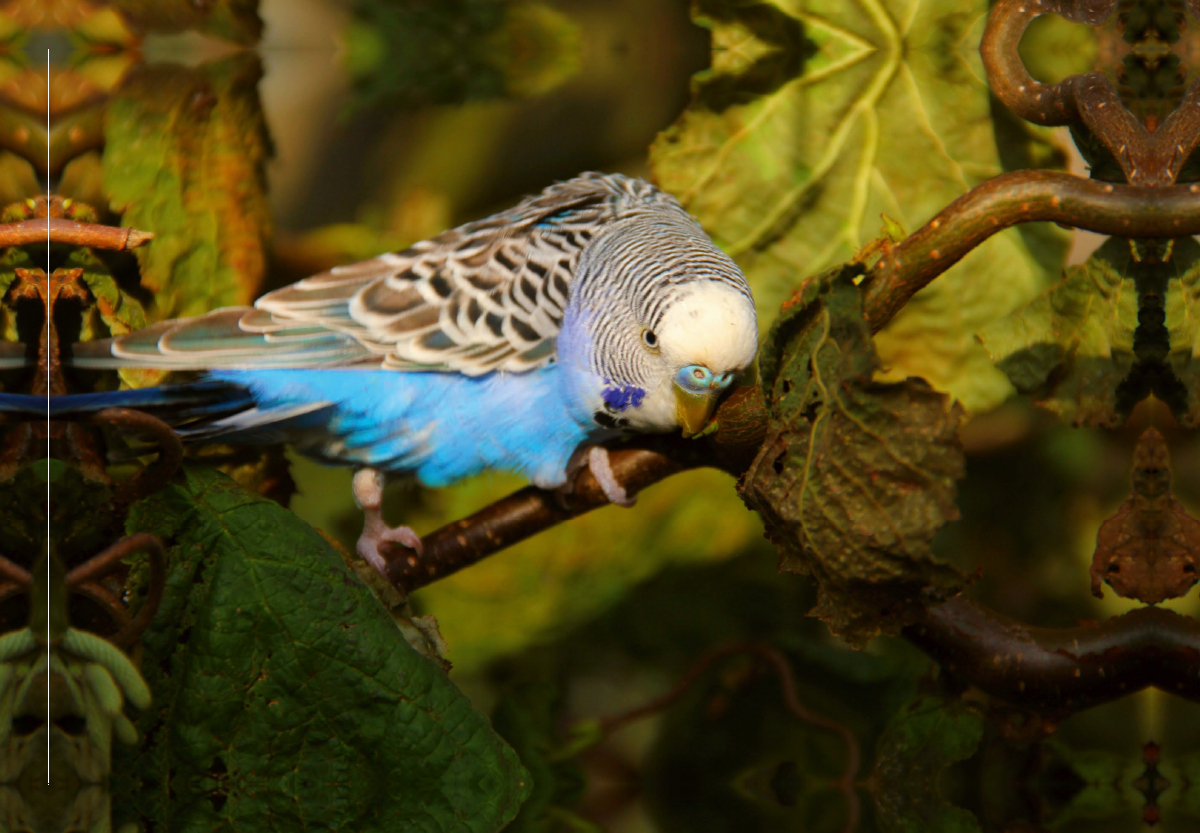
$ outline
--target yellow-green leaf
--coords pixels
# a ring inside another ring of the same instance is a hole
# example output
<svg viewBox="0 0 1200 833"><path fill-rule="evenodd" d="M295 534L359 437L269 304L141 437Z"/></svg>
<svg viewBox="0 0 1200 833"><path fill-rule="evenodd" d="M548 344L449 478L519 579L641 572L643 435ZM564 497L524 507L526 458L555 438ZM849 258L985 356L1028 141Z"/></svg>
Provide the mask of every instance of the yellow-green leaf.
<svg viewBox="0 0 1200 833"><path fill-rule="evenodd" d="M1073 424L1112 426L1121 421L1117 411L1117 388L1133 366L1134 331L1137 325L1137 294L1132 280L1126 279L1101 250L1085 264L1068 270L1063 280L1009 316L982 329L978 335L993 361L1006 373L1017 391L1032 396L1038 403Z"/></svg>
<svg viewBox="0 0 1200 833"><path fill-rule="evenodd" d="M141 269L142 285L154 293L154 319L201 314L219 306L249 303L257 295L263 278L270 221L266 199L264 167L270 148L255 87L262 71L255 56L241 55L196 69L170 65L147 66L133 73L110 103L107 118L103 161L105 180L114 211L122 212L122 225L155 233L155 239L136 250Z"/></svg>

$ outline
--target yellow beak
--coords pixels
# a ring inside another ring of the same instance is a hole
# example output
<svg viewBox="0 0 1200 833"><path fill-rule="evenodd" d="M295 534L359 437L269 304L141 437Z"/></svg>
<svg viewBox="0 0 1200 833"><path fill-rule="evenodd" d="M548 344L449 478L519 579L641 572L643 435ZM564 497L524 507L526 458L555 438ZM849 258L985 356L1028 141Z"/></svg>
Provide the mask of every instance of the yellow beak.
<svg viewBox="0 0 1200 833"><path fill-rule="evenodd" d="M714 391L703 393L694 393L686 390L676 384L675 390L677 422L683 427L683 437L692 437L701 432L709 422L719 397L719 391Z"/></svg>

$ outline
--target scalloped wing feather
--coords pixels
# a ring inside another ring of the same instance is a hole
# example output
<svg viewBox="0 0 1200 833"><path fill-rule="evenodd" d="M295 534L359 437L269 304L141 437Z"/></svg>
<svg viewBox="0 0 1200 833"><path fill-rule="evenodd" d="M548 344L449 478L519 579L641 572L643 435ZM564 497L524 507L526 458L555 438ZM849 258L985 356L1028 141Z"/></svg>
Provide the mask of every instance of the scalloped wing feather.
<svg viewBox="0 0 1200 833"><path fill-rule="evenodd" d="M138 331L109 340L86 342L74 345L72 363L78 366L109 368L148 366L177 370L227 368L295 368L357 364L381 360L351 335L313 324L279 321L254 308L233 307L220 309L199 317L164 321Z"/></svg>
<svg viewBox="0 0 1200 833"><path fill-rule="evenodd" d="M409 370L454 370L474 377L498 370L522 373L552 363L556 357L556 339L567 303L572 275L583 248L611 221L641 208L682 210L673 198L642 181L622 176L587 174L551 187L506 212L453 229L400 252L331 270L262 297L255 306L290 324L308 323L350 333L370 350L382 355L385 368Z"/></svg>

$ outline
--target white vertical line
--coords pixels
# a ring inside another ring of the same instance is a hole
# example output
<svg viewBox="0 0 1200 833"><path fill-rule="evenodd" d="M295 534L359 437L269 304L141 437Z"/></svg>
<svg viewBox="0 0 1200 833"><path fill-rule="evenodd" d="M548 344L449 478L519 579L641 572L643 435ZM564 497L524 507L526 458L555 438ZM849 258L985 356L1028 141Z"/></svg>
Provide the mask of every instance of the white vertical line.
<svg viewBox="0 0 1200 833"><path fill-rule="evenodd" d="M45 729L47 741L47 786L50 786L51 746L50 695L51 684L50 663L50 538L50 515L51 483L49 463L51 442L50 437L50 404L49 400L51 375L49 360L47 364L46 412L47 422L47 443L46 546L47 571L46 580L46 621L47 671L46 688L47 692ZM46 158L47 192L47 246L46 277L47 283L46 314L47 360L50 356L50 334L52 323L50 319L52 306L50 295L50 200L51 196L50 179L50 126L51 96L50 92L51 74L50 47L47 47L47 95L46 132L47 154Z"/></svg>

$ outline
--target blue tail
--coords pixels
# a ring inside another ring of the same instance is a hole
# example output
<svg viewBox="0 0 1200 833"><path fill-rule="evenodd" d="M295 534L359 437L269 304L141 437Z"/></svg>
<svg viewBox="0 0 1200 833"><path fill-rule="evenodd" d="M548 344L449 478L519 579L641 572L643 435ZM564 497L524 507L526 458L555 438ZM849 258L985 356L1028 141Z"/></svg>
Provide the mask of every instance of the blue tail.
<svg viewBox="0 0 1200 833"><path fill-rule="evenodd" d="M42 397L26 394L0 393L0 413L32 418L65 419L77 418L110 408L127 408L149 412L176 428L223 418L254 407L254 400L244 387L219 380L205 380L186 384L117 391Z"/></svg>

